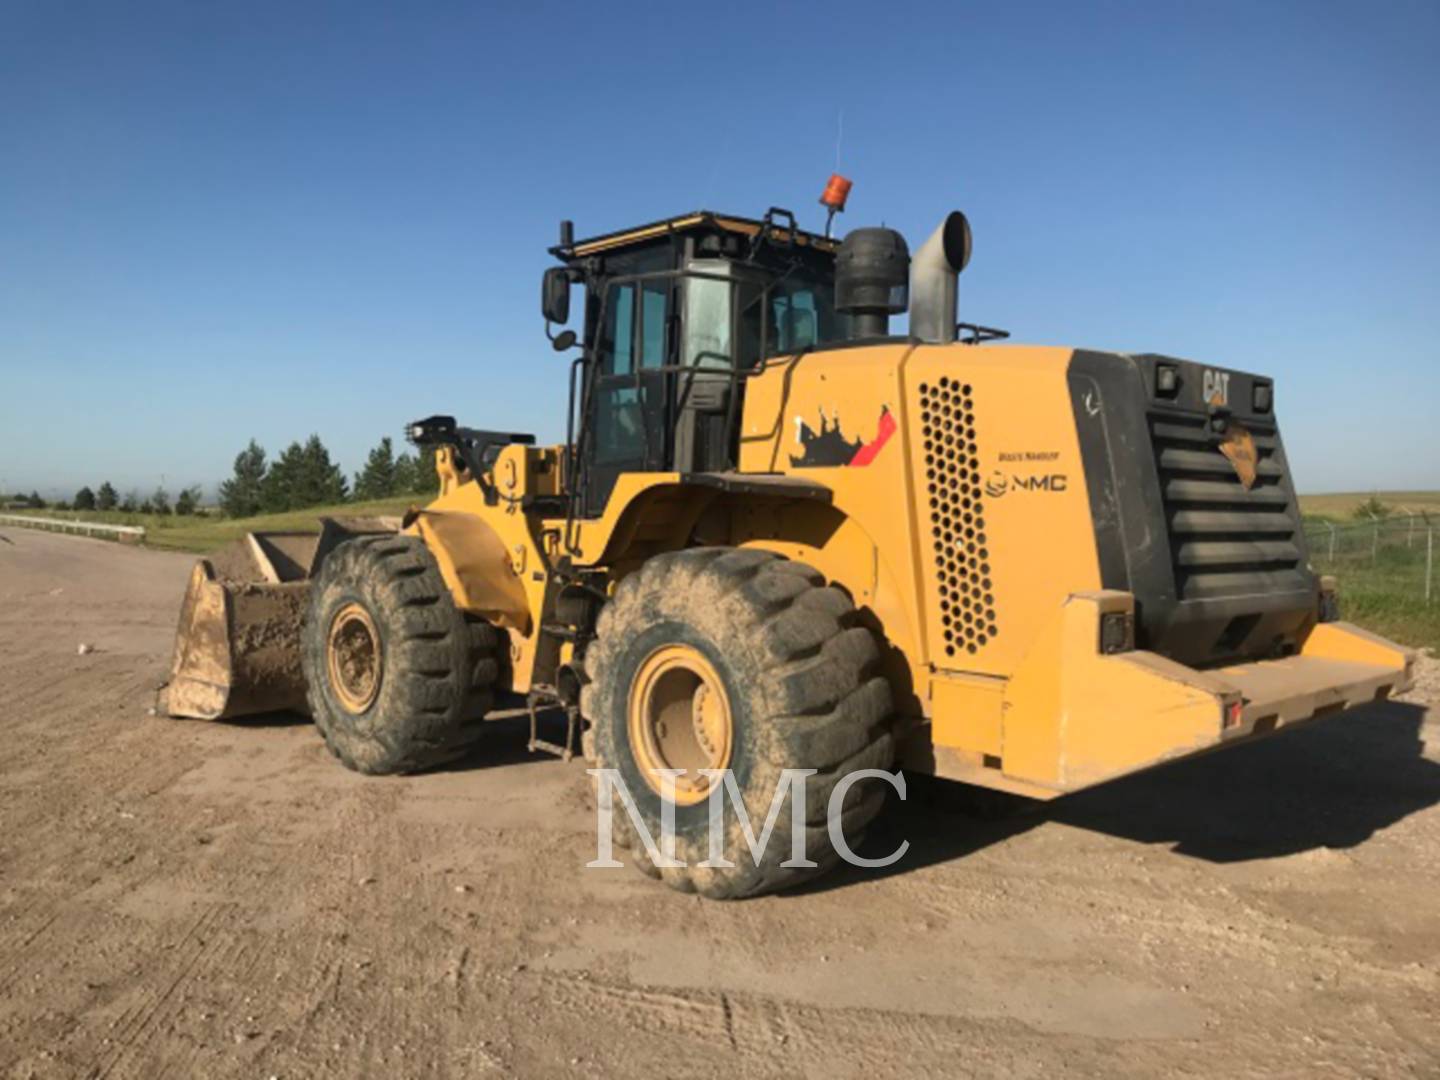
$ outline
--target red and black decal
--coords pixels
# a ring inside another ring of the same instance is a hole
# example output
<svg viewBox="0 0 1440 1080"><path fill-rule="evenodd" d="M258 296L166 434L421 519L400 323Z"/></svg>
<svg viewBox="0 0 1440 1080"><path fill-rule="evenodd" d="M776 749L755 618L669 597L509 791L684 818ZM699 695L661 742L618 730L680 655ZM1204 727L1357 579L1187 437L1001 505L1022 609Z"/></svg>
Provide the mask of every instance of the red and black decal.
<svg viewBox="0 0 1440 1080"><path fill-rule="evenodd" d="M875 437L868 441L847 439L842 432L838 416L833 422L821 412L819 433L798 417L798 440L803 448L799 455L790 455L791 467L802 468L848 466L853 467L865 467L872 463L897 430L897 424L887 406L882 405Z"/></svg>

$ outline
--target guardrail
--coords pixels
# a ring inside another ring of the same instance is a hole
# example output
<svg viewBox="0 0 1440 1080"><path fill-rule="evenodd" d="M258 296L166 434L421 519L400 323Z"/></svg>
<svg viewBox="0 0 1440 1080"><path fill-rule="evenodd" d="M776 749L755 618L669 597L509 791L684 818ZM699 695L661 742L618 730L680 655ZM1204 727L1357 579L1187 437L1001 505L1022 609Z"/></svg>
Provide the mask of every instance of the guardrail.
<svg viewBox="0 0 1440 1080"><path fill-rule="evenodd" d="M147 532L143 527L112 525L74 520L37 517L26 515L0 514L0 525L12 525L43 530L109 538L122 542L141 543Z"/></svg>

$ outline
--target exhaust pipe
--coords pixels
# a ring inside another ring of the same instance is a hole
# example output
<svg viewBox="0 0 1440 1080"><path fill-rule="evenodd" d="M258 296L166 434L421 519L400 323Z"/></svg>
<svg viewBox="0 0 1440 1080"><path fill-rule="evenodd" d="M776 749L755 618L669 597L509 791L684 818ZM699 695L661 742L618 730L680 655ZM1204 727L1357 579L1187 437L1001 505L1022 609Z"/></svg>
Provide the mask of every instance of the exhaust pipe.
<svg viewBox="0 0 1440 1080"><path fill-rule="evenodd" d="M968 263L971 252L971 233L965 214L953 210L913 256L910 277L910 335L921 342L933 344L954 343L957 338L958 304L958 274Z"/></svg>

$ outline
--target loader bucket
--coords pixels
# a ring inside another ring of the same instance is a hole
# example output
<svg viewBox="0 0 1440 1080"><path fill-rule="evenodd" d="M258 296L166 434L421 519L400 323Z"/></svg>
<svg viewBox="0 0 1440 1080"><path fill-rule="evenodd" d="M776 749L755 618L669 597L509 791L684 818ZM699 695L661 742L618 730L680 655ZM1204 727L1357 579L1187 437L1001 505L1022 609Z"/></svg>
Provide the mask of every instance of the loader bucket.
<svg viewBox="0 0 1440 1080"><path fill-rule="evenodd" d="M306 712L305 685L301 664L301 631L311 580L326 556L339 543L358 535L396 531L398 520L378 518L326 519L318 532L252 532L210 557L198 560L191 574L180 613L170 676L164 699L164 712L175 717L221 719L280 711Z"/></svg>

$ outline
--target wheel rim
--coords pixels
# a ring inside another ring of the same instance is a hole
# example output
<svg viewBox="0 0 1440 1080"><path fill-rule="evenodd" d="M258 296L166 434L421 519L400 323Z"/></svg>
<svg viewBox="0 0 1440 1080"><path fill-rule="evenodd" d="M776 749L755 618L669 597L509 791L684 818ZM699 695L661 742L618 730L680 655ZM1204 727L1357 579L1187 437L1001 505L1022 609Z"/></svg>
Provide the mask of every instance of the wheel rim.
<svg viewBox="0 0 1440 1080"><path fill-rule="evenodd" d="M630 747L644 777L655 793L663 794L659 769L682 769L686 771L675 779L673 798L677 805L692 805L705 799L710 792L711 778L697 774L700 769L725 769L729 765L733 743L733 723L730 705L718 672L706 657L690 645L672 644L656 649L642 663L633 680L627 708Z"/></svg>
<svg viewBox="0 0 1440 1080"><path fill-rule="evenodd" d="M370 614L361 604L351 602L339 610L331 621L327 645L327 664L330 685L343 707L351 713L362 713L372 705L379 691L383 669L383 657L378 630Z"/></svg>

